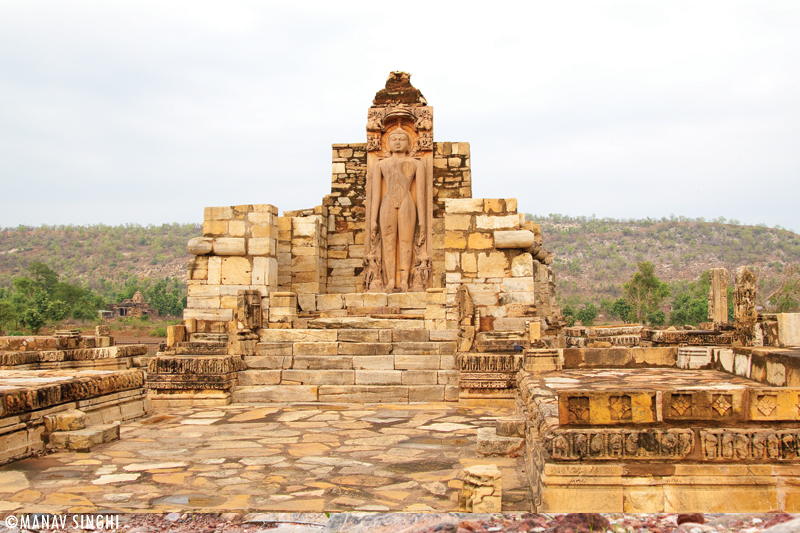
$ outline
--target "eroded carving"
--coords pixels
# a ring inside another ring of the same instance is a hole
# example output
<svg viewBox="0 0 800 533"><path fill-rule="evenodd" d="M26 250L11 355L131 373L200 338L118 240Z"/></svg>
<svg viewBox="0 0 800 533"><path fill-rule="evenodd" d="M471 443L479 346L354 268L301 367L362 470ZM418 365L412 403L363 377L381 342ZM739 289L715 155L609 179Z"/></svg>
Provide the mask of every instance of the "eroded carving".
<svg viewBox="0 0 800 533"><path fill-rule="evenodd" d="M694 447L694 432L688 429L674 429L660 430L650 429L638 431L634 430L605 429L589 430L563 430L559 429L551 438L545 440L544 447L555 460L584 460L639 459L643 460L656 459L681 459L689 455Z"/></svg>

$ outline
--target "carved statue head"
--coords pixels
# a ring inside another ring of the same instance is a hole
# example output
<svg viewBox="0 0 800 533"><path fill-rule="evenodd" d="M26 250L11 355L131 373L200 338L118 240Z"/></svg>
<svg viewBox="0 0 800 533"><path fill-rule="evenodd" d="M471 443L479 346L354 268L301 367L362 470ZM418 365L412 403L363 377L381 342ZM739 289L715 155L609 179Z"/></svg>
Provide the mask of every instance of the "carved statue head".
<svg viewBox="0 0 800 533"><path fill-rule="evenodd" d="M388 135L388 144L390 152L397 153L404 153L410 151L410 138L407 132L398 127Z"/></svg>

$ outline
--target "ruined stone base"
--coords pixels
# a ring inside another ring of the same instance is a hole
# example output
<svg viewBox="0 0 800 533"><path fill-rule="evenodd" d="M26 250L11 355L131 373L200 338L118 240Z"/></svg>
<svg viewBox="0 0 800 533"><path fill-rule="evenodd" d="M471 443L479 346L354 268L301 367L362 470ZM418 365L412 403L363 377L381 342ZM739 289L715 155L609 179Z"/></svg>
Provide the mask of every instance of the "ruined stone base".
<svg viewBox="0 0 800 533"><path fill-rule="evenodd" d="M208 406L229 405L231 402L231 392L219 390L193 390L191 391L167 391L151 392L148 397L154 409L173 408L178 408L190 406Z"/></svg>
<svg viewBox="0 0 800 533"><path fill-rule="evenodd" d="M150 400L155 408L169 408L173 407L227 405L231 403L231 392L238 383L238 372L245 369L245 365L240 356L233 355L178 355L159 353L156 358L149 360L147 384Z"/></svg>
<svg viewBox="0 0 800 533"><path fill-rule="evenodd" d="M768 465L628 464L547 464L542 465L539 475L540 492L535 511L548 513L591 512L615 513L732 512L773 512L777 510L792 513L800 512L800 488L796 484L800 465Z"/></svg>
<svg viewBox="0 0 800 533"><path fill-rule="evenodd" d="M0 371L0 453L0 464L44 452L47 438L45 417L77 409L85 413L85 425L89 427L133 419L144 415L150 410L143 384L143 373L139 370L115 371L73 371Z"/></svg>

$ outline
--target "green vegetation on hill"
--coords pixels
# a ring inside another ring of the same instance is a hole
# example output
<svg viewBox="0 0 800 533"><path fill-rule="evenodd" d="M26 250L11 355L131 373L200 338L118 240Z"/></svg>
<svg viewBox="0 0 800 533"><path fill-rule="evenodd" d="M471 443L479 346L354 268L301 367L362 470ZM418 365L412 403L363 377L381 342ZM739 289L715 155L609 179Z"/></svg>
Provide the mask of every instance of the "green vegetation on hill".
<svg viewBox="0 0 800 533"><path fill-rule="evenodd" d="M118 294L130 292L126 287L138 284L147 298L145 288L165 279L168 284L174 284L176 279L185 297L186 264L190 256L185 246L190 238L202 235L202 227L198 224L176 224L142 226L131 224L116 226L99 225L85 226L42 226L37 228L24 226L0 229L0 287L11 287L14 277L26 275L29 265L39 261L59 273L65 281L96 292L108 302L119 301Z"/></svg>
<svg viewBox="0 0 800 533"><path fill-rule="evenodd" d="M679 217L637 220L598 219L594 217L572 217L555 214L527 218L541 224L545 247L556 254L554 266L563 307L580 321L633 320L637 314L650 323L694 324L707 320L707 278L703 276L711 268L726 267L732 275L738 266L746 265L755 271L759 287L759 304L771 311L790 311L800 309L800 235L779 227L745 226L720 218L709 221ZM39 263L56 273L58 283L71 286L75 292L87 291L85 301L109 303L128 298L138 289L161 315L179 315L186 298L186 263L191 257L186 248L189 239L203 234L200 224L171 224L143 226L129 224L119 226L49 226L0 229L0 300L9 301L13 291L23 292L29 289L15 283L14 278L36 278L30 267ZM632 283L641 263L652 263L654 278L669 287L669 294L654 305L646 304L639 308L629 293L626 297L625 283ZM52 317L61 313L53 304ZM10 308L0 306L0 316Z"/></svg>
<svg viewBox="0 0 800 533"><path fill-rule="evenodd" d="M710 268L725 267L732 275L739 266L748 266L755 271L759 281L760 304L764 304L769 294L780 286L788 268L800 262L800 235L779 227L771 228L764 225L750 226L739 225L738 221L719 218L711 221L681 217L635 220L587 217L574 217L553 214L546 216L528 215L528 219L541 225L545 247L556 255L554 264L558 286L563 303L577 306L584 302L600 304L602 300L613 301L623 296L623 284L631 279L641 261L653 263L655 275L673 288L672 293L676 296L675 286L696 281Z"/></svg>

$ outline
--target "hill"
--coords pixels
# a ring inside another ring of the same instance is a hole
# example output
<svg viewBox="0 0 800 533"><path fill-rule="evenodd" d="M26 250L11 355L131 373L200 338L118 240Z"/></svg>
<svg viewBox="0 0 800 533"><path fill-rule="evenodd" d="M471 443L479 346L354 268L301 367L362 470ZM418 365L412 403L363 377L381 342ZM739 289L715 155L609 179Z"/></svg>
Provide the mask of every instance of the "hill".
<svg viewBox="0 0 800 533"><path fill-rule="evenodd" d="M99 225L87 226L53 226L5 228L0 230L0 287L10 286L14 277L27 274L27 266L37 261L46 264L61 275L63 280L94 290L108 301L114 301L125 285L141 280L180 279L185 295L186 264L190 256L185 245L190 238L202 235L202 226L198 224L176 224L142 226L131 224L116 226Z"/></svg>
<svg viewBox="0 0 800 533"><path fill-rule="evenodd" d="M786 265L800 263L800 234L777 227L739 225L736 221L693 219L682 217L636 220L599 219L592 217L574 217L552 214L547 216L528 215L528 219L541 224L545 247L556 255L554 264L559 290L564 302L590 302L599 303L600 299L620 297L622 283L630 279L640 261L651 261L655 267L655 273L661 280L671 284L695 280L709 268L724 267L732 274L742 264L759 270L763 292L776 285Z"/></svg>
<svg viewBox="0 0 800 533"><path fill-rule="evenodd" d="M760 275L764 289L776 284L786 265L800 263L800 235L778 227L740 225L735 221L692 219L682 217L636 220L599 219L592 217L573 217L554 214L546 216L527 215L541 225L545 247L556 254L555 267L559 290L565 303L595 302L620 296L622 283L630 279L639 261L651 261L660 280L673 284L693 280L709 268L725 266L732 274L738 266L746 265L760 269ZM125 292L124 286L140 280L180 280L185 295L186 263L191 257L186 248L189 239L202 234L201 224L170 224L143 226L129 224L120 226L49 226L0 229L0 287L8 287L15 276L25 275L29 264L37 261L47 264L67 281L92 289L111 302Z"/></svg>

